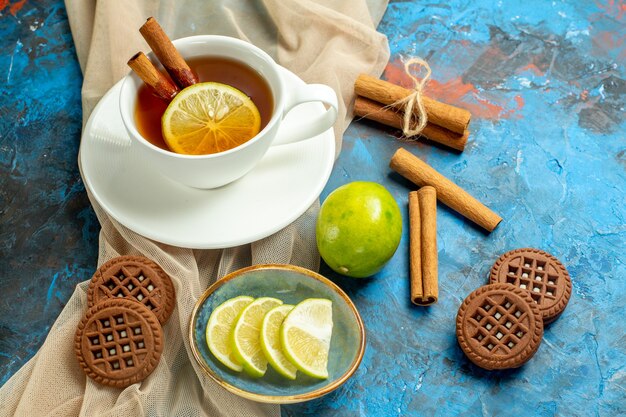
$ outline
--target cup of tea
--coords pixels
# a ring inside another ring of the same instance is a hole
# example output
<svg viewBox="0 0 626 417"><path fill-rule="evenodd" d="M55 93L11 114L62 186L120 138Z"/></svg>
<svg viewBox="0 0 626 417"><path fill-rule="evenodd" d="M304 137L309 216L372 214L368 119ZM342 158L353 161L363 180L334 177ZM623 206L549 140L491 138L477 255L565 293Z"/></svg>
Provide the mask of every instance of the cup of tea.
<svg viewBox="0 0 626 417"><path fill-rule="evenodd" d="M260 122L258 133L241 143L223 144L212 148L207 146L205 154L185 154L172 151L163 139L161 120L168 104L153 95L134 72L126 76L122 83L119 103L122 120L131 138L132 146L142 158L141 162L149 165L165 177L194 188L209 189L225 185L245 175L260 161L270 146L300 141L320 134L332 127L337 117L337 96L332 88L321 84L305 84L295 87L285 81L283 71L269 55L252 44L235 38L213 35L202 35L178 39L172 42L198 77L200 82L209 81L225 84L241 91L251 99L257 109ZM308 102L320 102L326 104L326 111L301 122L296 131L284 132L277 137L282 122L287 113L296 106Z"/></svg>

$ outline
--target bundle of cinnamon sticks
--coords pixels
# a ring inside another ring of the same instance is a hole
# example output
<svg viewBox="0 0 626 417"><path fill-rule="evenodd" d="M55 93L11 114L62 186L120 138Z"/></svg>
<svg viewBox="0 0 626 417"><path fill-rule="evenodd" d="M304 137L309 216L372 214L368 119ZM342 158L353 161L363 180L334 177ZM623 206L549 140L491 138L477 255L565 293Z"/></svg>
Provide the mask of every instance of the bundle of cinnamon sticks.
<svg viewBox="0 0 626 417"><path fill-rule="evenodd" d="M402 128L404 111L404 104L396 104L414 92L399 86L370 76L362 73L355 82L355 91L357 95L354 108L354 114L396 128ZM421 135L431 140L460 151L464 150L469 135L468 126L471 116L469 111L431 99L427 97L422 97L423 103L426 110L428 122ZM416 124L417 107L412 115Z"/></svg>

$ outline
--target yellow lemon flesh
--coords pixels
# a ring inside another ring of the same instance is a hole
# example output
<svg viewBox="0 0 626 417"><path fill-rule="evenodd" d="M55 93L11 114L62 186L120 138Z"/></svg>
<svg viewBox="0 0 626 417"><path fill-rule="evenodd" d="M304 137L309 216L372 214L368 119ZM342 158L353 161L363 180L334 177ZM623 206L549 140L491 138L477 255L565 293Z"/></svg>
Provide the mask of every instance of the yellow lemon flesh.
<svg viewBox="0 0 626 417"><path fill-rule="evenodd" d="M280 330L281 341L285 357L299 370L309 376L322 379L328 378L328 358L333 327L332 310L332 301L325 299L315 299L311 298L303 301L291 310L284 320Z"/></svg>
<svg viewBox="0 0 626 417"><path fill-rule="evenodd" d="M240 314L233 328L231 335L231 341L234 355L243 366L243 370L253 377L260 377L264 375L267 369L268 361L262 350L260 338L262 323L266 313L275 307L284 304L281 300L269 297L263 297L257 299L243 309Z"/></svg>
<svg viewBox="0 0 626 417"><path fill-rule="evenodd" d="M181 91L171 102L162 116L161 124L163 137L166 143L173 152L191 155L198 155L222 152L238 146L246 142L252 138L260 131L261 121L260 113L254 103L246 94L235 88L224 84L212 82L193 84Z"/></svg>
<svg viewBox="0 0 626 417"><path fill-rule="evenodd" d="M242 310L255 300L251 297L245 296L240 296L228 300L221 304L212 312L207 325L206 334L207 344L209 349L220 362L229 368L235 371L240 372L243 368L241 364L234 355L230 338L232 330L237 319Z"/></svg>
<svg viewBox="0 0 626 417"><path fill-rule="evenodd" d="M297 368L284 356L280 338L280 328L285 318L294 307L293 305L283 305L271 309L264 317L261 330L261 336L260 340L262 349L267 359L272 366L278 373L291 380L296 379Z"/></svg>

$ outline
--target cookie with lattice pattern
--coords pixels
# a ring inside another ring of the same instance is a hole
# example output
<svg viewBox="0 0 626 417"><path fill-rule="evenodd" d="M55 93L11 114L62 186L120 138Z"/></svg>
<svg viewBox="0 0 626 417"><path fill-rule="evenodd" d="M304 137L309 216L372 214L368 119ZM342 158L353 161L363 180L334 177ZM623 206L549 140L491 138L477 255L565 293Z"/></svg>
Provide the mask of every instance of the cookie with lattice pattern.
<svg viewBox="0 0 626 417"><path fill-rule="evenodd" d="M557 258L542 250L530 248L522 248L507 252L500 257L491 268L490 277L490 283L509 283L529 292L534 302L538 305L543 317L544 325L553 321L565 310L571 295L572 285L569 274L565 267Z"/></svg>
<svg viewBox="0 0 626 417"><path fill-rule="evenodd" d="M102 384L119 388L124 388L146 378L156 368L163 349L163 338L161 326L155 315L142 305L136 302L121 298L106 299L90 308L79 324L75 336L75 352L82 370L92 379Z"/></svg>
<svg viewBox="0 0 626 417"><path fill-rule="evenodd" d="M110 260L101 266L92 277L88 290L88 306L91 307L103 300L111 298L123 298L138 302L153 312L161 324L165 323L170 316L175 306L175 291L171 279L159 265L147 258L138 256L122 256Z"/></svg>
<svg viewBox="0 0 626 417"><path fill-rule="evenodd" d="M456 334L461 349L472 362L485 369L491 370L515 368L524 364L534 355L540 344L543 334L543 320L538 306L527 291L506 283L497 283L481 287L470 294L463 302L458 312L456 320Z"/></svg>

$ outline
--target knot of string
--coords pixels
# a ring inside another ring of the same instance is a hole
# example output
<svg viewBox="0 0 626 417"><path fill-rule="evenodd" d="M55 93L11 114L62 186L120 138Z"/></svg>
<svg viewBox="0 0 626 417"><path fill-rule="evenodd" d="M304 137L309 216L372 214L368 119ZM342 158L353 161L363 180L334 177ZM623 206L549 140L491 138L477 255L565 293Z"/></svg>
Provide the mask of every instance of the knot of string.
<svg viewBox="0 0 626 417"><path fill-rule="evenodd" d="M428 63L424 60L418 57L414 57L404 62L404 68L405 72L412 80L414 84L413 90L411 94L393 104L394 108L404 105L404 110L402 130L405 137L410 138L420 134L426 126L427 122L427 114L422 97L424 87L431 75L431 69ZM411 68L415 64L425 69L425 75L420 79L417 78ZM412 127L413 116L415 112L417 119L417 124Z"/></svg>

